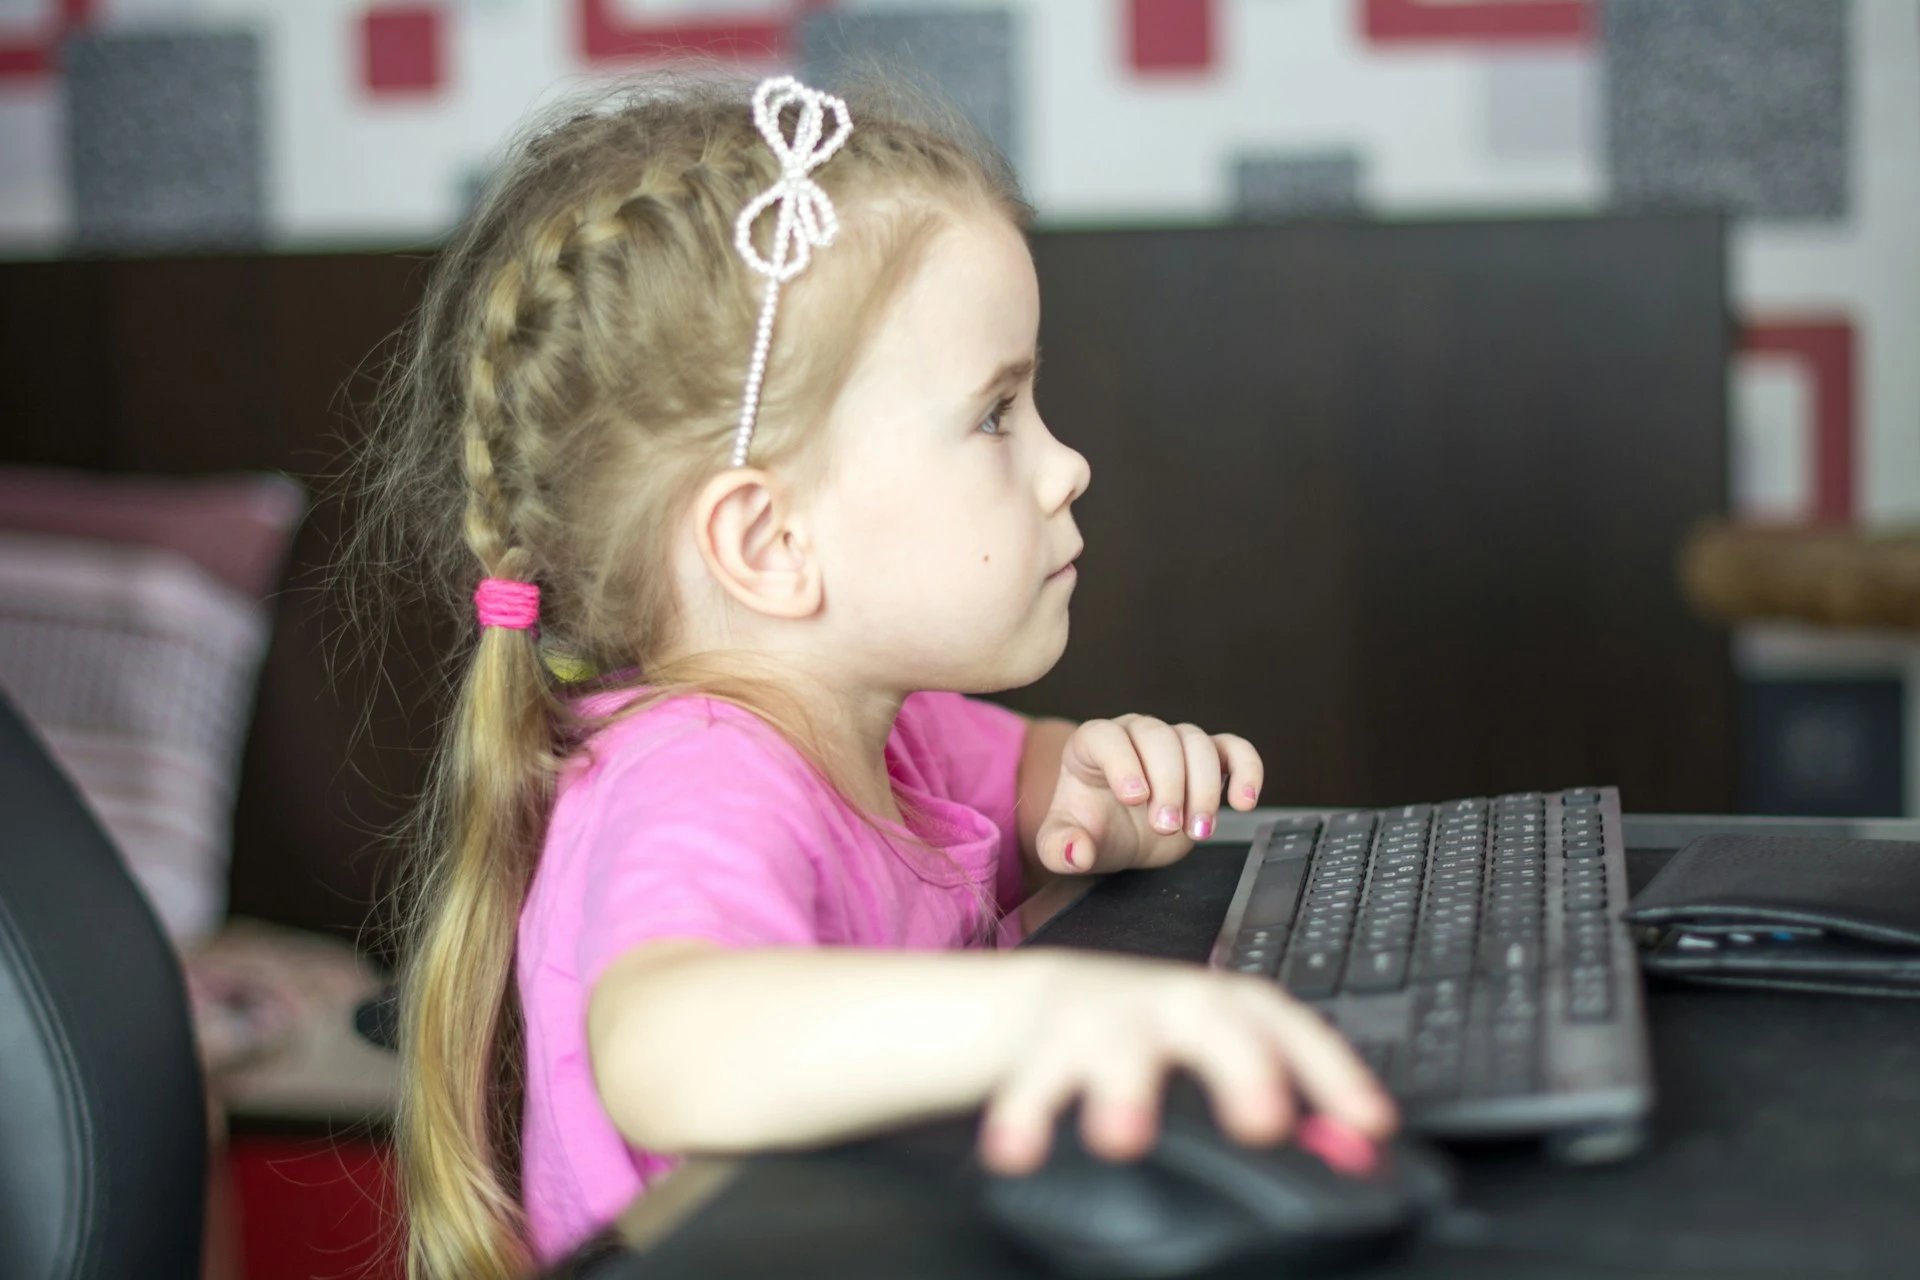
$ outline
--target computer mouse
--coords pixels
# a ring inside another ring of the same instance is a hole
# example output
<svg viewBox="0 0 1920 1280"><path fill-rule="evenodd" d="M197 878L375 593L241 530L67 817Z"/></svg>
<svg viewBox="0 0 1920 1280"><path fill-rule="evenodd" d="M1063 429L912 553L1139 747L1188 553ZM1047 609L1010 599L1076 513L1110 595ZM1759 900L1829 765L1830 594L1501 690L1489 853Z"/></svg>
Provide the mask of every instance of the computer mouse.
<svg viewBox="0 0 1920 1280"><path fill-rule="evenodd" d="M1377 1143L1318 1114L1304 1114L1287 1140L1269 1147L1246 1146L1218 1129L1199 1084L1183 1073L1168 1083L1157 1145L1138 1161L1112 1162L1089 1152L1079 1139L1077 1105L1061 1117L1045 1164L1028 1176L986 1174L981 1191L986 1220L1014 1244L1062 1275L1085 1277L1175 1277L1209 1273L1231 1265L1258 1263L1264 1276L1296 1276L1386 1253L1409 1240L1425 1220L1450 1204L1454 1192L1451 1171L1439 1153L1404 1135Z"/></svg>

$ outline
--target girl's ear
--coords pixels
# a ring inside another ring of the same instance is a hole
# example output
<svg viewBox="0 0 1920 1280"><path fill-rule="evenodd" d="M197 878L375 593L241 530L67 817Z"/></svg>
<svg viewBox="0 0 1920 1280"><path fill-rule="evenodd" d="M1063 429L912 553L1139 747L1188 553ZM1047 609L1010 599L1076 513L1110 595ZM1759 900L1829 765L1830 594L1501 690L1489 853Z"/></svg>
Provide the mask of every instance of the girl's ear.
<svg viewBox="0 0 1920 1280"><path fill-rule="evenodd" d="M771 617L799 619L818 613L823 595L819 565L789 489L778 477L755 467L730 467L711 478L697 497L692 510L695 538L702 560L719 586L745 607Z"/></svg>

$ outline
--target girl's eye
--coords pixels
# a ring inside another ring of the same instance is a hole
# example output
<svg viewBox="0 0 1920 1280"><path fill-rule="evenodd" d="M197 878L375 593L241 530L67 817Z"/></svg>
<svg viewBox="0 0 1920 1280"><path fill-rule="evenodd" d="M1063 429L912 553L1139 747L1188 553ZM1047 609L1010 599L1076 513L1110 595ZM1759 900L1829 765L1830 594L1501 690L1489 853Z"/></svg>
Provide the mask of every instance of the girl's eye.
<svg viewBox="0 0 1920 1280"><path fill-rule="evenodd" d="M1009 396L998 401L990 413L978 424L985 429L991 423L993 428L985 433L996 436L1004 436L1008 434L1001 423L1015 403L1015 397Z"/></svg>

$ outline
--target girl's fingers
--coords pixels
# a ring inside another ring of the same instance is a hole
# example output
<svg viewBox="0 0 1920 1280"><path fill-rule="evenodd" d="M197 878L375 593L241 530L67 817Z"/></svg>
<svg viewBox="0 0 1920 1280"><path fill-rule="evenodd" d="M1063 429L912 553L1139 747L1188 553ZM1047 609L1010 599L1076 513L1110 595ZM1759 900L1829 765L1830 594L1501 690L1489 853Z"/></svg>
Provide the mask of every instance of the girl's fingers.
<svg viewBox="0 0 1920 1280"><path fill-rule="evenodd" d="M1062 758L1063 769L1080 781L1091 786L1106 786L1125 804L1144 804L1152 793L1147 772L1126 729L1112 720L1091 720L1082 723L1068 739Z"/></svg>
<svg viewBox="0 0 1920 1280"><path fill-rule="evenodd" d="M1219 766L1227 773L1226 793L1228 801L1235 809L1245 811L1255 808L1264 782L1264 767L1260 755L1249 741L1235 734L1215 734L1212 739L1217 749Z"/></svg>
<svg viewBox="0 0 1920 1280"><path fill-rule="evenodd" d="M1150 790L1148 820L1154 831L1171 835L1181 831L1185 820L1186 784L1186 758L1179 734L1163 721L1147 716L1127 716L1123 722L1139 759L1145 768Z"/></svg>
<svg viewBox="0 0 1920 1280"><path fill-rule="evenodd" d="M1063 874L1081 874L1096 870L1097 847L1090 833L1075 822L1050 818L1038 834L1036 844L1041 864L1051 871Z"/></svg>
<svg viewBox="0 0 1920 1280"><path fill-rule="evenodd" d="M1144 1041L1130 1039L1110 1046L1099 1067L1089 1077L1081 1114L1081 1138L1089 1151L1110 1160L1132 1160L1144 1155L1154 1144L1159 1125L1159 1097L1164 1064Z"/></svg>
<svg viewBox="0 0 1920 1280"><path fill-rule="evenodd" d="M1254 992L1268 1012L1262 1023L1276 1048L1284 1055L1302 1094L1320 1110L1375 1138L1391 1135L1399 1120L1393 1101L1346 1040L1318 1014L1274 989Z"/></svg>
<svg viewBox="0 0 1920 1280"><path fill-rule="evenodd" d="M1249 1145L1267 1145L1281 1140L1291 1129L1295 1111L1291 1086L1283 1059L1256 1026L1237 1024L1209 1026L1205 1039L1176 1045L1178 1059L1198 1076L1210 1097L1212 1113L1220 1129L1235 1140Z"/></svg>
<svg viewBox="0 0 1920 1280"><path fill-rule="evenodd" d="M1044 1164L1051 1145L1056 1118L1078 1090L1078 1079L1066 1061L1056 1060L1045 1063L1030 1063L1006 1081L988 1101L982 1119L979 1141L981 1161L990 1171L1008 1176L1024 1176Z"/></svg>
<svg viewBox="0 0 1920 1280"><path fill-rule="evenodd" d="M1186 771L1186 832L1195 841L1205 839L1213 830L1221 799L1221 754L1213 739L1196 725L1180 724L1174 728L1181 741Z"/></svg>

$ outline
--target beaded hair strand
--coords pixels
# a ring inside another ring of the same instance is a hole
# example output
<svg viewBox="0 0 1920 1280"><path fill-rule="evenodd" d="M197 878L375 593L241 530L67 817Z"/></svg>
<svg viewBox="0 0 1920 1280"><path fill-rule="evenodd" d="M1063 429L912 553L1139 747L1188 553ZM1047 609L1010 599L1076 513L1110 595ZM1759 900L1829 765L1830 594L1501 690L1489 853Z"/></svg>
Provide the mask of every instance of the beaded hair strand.
<svg viewBox="0 0 1920 1280"><path fill-rule="evenodd" d="M753 94L753 113L757 127L782 163L782 178L743 209L736 226L735 246L752 269L768 278L731 458L734 468L745 465L764 377L781 286L804 270L811 260L813 247L831 245L838 232L838 217L829 197L808 175L839 149L852 131L845 101L804 85L789 75L764 79ZM753 225L761 214L777 203L778 207L771 257L762 257L752 242ZM798 103L800 111L791 140L785 135L779 116L788 105ZM834 132L823 138L828 112L835 117Z"/></svg>

